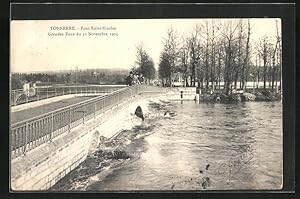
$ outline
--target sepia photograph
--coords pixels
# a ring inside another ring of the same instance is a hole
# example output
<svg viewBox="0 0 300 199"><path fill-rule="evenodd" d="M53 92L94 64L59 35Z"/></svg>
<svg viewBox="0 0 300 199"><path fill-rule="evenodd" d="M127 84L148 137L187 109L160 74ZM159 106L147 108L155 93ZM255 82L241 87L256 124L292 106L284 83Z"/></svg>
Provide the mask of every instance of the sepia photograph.
<svg viewBox="0 0 300 199"><path fill-rule="evenodd" d="M85 192L120 191L165 191L281 190L283 185L283 97L282 58L282 22L280 18L177 18L131 19L10 20L10 186L12 191Z"/></svg>

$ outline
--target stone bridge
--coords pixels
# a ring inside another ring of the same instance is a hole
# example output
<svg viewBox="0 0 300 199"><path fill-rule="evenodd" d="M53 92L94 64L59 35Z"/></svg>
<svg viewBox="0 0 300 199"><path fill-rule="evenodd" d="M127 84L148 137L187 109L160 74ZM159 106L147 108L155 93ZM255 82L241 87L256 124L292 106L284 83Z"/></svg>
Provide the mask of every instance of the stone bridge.
<svg viewBox="0 0 300 199"><path fill-rule="evenodd" d="M110 138L125 127L122 120L129 120L133 121L132 125L142 121L133 114L137 106L145 107L144 100L155 95L169 95L170 98L177 99L196 99L196 93L193 88L189 89L150 87L152 86L136 86L126 87L122 87L106 88L110 93L103 94L103 90L99 89L98 91L92 87L88 88L84 91L73 93L64 92L64 98L55 96L49 101L53 103L65 98L67 94L69 97L80 96L90 96L89 99L40 114L38 114L43 108L51 105L42 100L12 107L11 108L10 142L11 172L11 189L15 191L30 190L47 190L81 163L85 160L89 152L98 145L100 136ZM36 112L36 116L30 117L30 113Z"/></svg>

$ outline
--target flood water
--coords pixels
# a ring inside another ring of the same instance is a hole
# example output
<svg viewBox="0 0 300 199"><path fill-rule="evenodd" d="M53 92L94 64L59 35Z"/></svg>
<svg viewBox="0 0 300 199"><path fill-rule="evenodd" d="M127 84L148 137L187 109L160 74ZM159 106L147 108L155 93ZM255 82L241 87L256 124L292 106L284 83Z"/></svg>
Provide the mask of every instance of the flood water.
<svg viewBox="0 0 300 199"><path fill-rule="evenodd" d="M219 190L242 189L246 190L261 189L280 189L282 182L282 102L249 102L233 104L213 104L199 103L192 101L168 101L156 100L149 104L149 112L142 125L136 126L132 129L120 132L114 140L103 140L96 152L89 155L86 161L55 185L51 190L56 191L61 190L66 191L75 190L94 191L117 190Z"/></svg>

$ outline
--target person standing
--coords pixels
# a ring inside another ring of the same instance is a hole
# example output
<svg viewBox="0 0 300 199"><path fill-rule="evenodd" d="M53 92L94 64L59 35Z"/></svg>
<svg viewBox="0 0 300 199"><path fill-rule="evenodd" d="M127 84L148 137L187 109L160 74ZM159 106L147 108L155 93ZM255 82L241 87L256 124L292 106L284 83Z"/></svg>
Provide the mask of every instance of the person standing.
<svg viewBox="0 0 300 199"><path fill-rule="evenodd" d="M129 76L128 75L126 79L126 83L128 86L132 86L133 84L133 73L131 70Z"/></svg>
<svg viewBox="0 0 300 199"><path fill-rule="evenodd" d="M133 77L133 84L137 84L140 85L141 84L137 76L137 74L134 74Z"/></svg>
<svg viewBox="0 0 300 199"><path fill-rule="evenodd" d="M142 74L141 75L140 73L138 78L141 84L143 84L144 80L144 78Z"/></svg>

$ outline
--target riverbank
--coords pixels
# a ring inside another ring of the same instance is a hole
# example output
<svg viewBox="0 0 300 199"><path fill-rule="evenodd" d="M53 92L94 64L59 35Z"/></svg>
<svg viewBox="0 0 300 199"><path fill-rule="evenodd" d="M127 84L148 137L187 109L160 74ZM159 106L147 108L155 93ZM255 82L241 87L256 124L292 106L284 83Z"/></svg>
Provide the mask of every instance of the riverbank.
<svg viewBox="0 0 300 199"><path fill-rule="evenodd" d="M226 103L235 102L254 101L277 101L281 100L283 94L269 91L262 91L260 92L249 92L239 93L223 94L225 93L200 94L199 99L199 101L217 103Z"/></svg>

